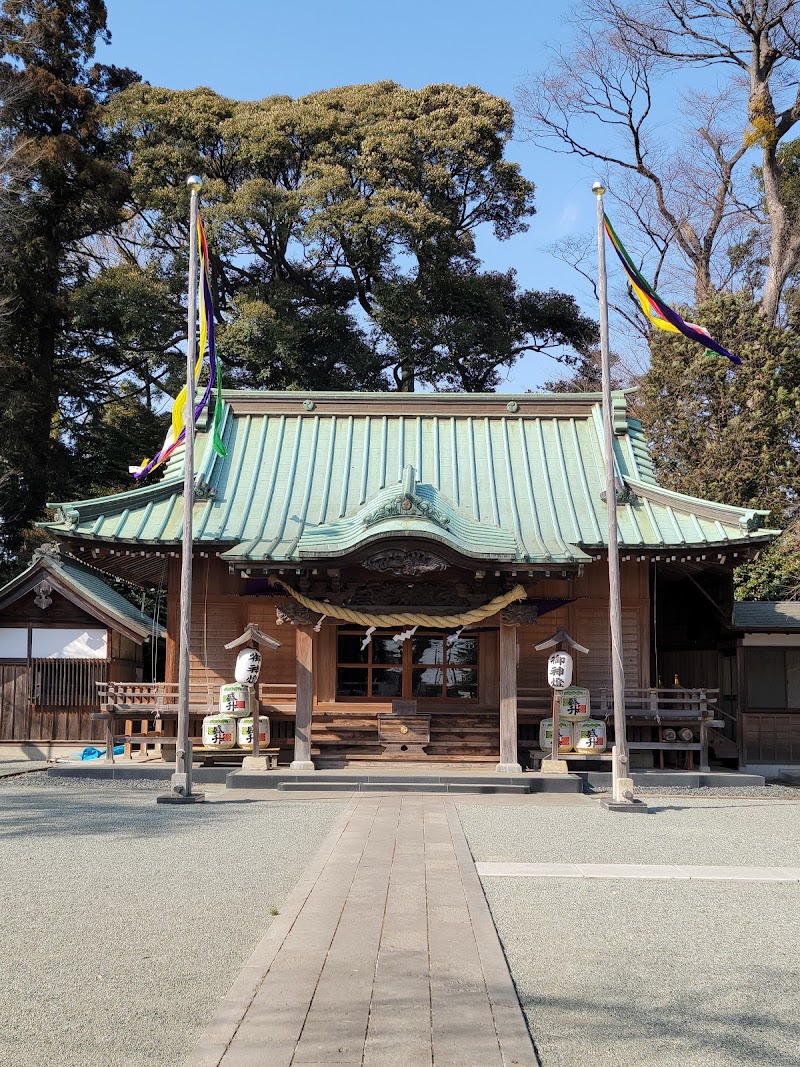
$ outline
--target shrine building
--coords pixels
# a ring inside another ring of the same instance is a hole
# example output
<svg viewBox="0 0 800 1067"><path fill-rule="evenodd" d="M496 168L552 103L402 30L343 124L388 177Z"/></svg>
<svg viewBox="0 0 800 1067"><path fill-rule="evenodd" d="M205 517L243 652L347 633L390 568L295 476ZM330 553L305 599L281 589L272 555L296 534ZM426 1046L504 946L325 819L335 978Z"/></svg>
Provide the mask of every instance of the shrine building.
<svg viewBox="0 0 800 1067"><path fill-rule="evenodd" d="M390 760L495 764L501 770L519 770L537 746L538 721L549 712L545 652L533 648L562 627L589 652L575 655L576 683L590 689L593 713L609 712L611 686L602 417L600 394L434 394L225 391L221 430L227 457L214 453L208 420L199 424L196 447L191 675L194 716L216 709L220 685L233 681L236 652L224 648L251 623L282 643L265 654L259 693L262 713L270 717L282 762L321 767ZM747 710L736 690L737 631L733 628L732 570L776 537L763 512L680 495L657 484L641 424L629 415L626 391L613 393L626 700L641 761L663 761L659 709L682 700L713 706L716 725L708 734L713 758L736 767ZM61 549L99 571L167 593L165 682L176 682L184 457L177 451L158 480L103 498L53 504L54 518L43 525ZM380 718L400 709L421 716L421 732L386 740Z"/></svg>

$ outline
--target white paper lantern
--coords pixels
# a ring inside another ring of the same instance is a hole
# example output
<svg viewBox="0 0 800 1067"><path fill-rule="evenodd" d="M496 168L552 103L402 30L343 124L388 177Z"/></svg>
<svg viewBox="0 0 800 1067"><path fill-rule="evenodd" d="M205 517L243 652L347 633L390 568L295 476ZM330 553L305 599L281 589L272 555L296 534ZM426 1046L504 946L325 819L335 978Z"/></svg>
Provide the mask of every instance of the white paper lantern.
<svg viewBox="0 0 800 1067"><path fill-rule="evenodd" d="M262 659L260 650L247 648L239 652L236 663L235 672L235 678L236 682L252 685L256 684L259 676Z"/></svg>
<svg viewBox="0 0 800 1067"><path fill-rule="evenodd" d="M555 652L548 658L548 684L552 689L559 690L565 689L571 685L573 672L573 663L572 656L565 652Z"/></svg>

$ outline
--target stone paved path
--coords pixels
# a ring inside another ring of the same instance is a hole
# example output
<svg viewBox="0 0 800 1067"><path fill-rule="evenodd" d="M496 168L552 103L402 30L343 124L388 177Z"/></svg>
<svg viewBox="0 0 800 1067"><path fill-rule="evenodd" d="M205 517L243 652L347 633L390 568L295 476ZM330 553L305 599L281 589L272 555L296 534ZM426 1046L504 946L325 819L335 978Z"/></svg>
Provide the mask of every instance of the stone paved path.
<svg viewBox="0 0 800 1067"><path fill-rule="evenodd" d="M209 1024L184 1067L309 1067L332 1064L348 1067L487 1067L536 1066L537 1060L483 892L452 799L430 795L354 798L311 864Z"/></svg>

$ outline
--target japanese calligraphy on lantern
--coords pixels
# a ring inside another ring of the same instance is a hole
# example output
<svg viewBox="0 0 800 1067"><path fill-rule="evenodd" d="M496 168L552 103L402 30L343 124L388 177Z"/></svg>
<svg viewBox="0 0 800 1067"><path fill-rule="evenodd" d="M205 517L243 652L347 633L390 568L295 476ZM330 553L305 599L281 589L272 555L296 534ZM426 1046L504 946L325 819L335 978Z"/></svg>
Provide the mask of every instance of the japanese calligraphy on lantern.
<svg viewBox="0 0 800 1067"><path fill-rule="evenodd" d="M237 657L235 672L235 676L236 682L250 685L254 685L257 683L262 661L261 653L256 649L247 648L240 651Z"/></svg>
<svg viewBox="0 0 800 1067"><path fill-rule="evenodd" d="M571 685L573 670L573 660L569 653L560 651L551 654L548 660L548 683L551 688L557 690L563 690Z"/></svg>

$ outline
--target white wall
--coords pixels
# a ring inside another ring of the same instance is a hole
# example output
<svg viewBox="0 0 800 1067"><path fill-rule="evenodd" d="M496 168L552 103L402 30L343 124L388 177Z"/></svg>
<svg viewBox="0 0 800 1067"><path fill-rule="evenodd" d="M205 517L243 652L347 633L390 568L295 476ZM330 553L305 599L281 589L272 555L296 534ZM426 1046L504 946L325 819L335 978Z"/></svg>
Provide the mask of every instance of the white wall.
<svg viewBox="0 0 800 1067"><path fill-rule="evenodd" d="M28 650L28 627L0 627L0 659L27 660Z"/></svg>
<svg viewBox="0 0 800 1067"><path fill-rule="evenodd" d="M32 633L32 658L59 658L108 659L108 631L100 628L33 628Z"/></svg>

